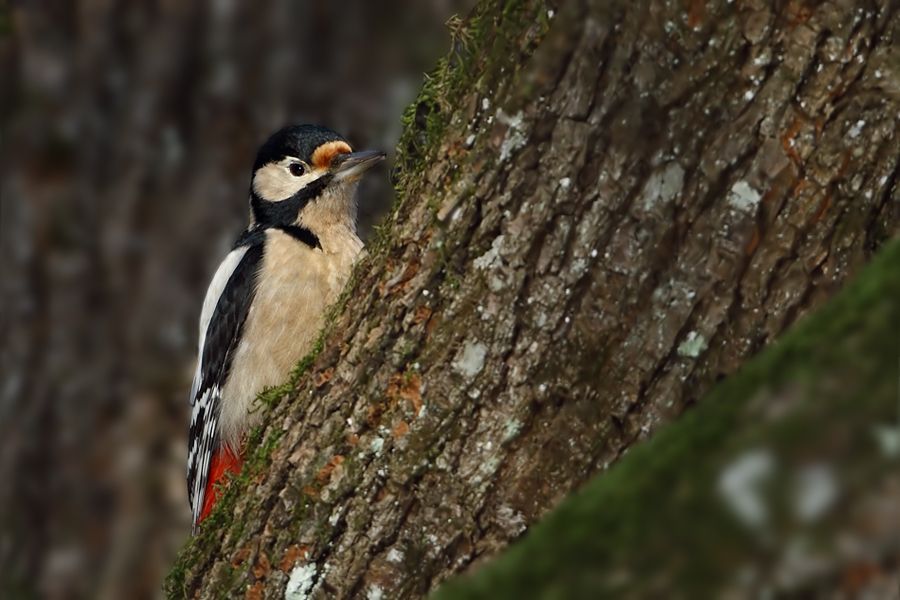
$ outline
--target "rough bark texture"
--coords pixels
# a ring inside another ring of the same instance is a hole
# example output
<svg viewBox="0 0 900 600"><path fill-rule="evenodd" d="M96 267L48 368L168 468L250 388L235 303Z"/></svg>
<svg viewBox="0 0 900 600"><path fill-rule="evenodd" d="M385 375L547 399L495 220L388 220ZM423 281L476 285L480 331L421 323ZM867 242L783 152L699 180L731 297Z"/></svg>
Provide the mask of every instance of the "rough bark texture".
<svg viewBox="0 0 900 600"><path fill-rule="evenodd" d="M472 576L459 578L441 587L434 600L469 598L857 598L890 599L900 595L900 313L900 240L891 243L851 287L706 396L697 409L631 452L530 531L524 540Z"/></svg>
<svg viewBox="0 0 900 600"><path fill-rule="evenodd" d="M457 33L456 50L438 69L409 113L399 166L400 203L350 286L319 351L298 368L292 383L261 398L271 409L267 427L254 435L249 469L231 486L221 509L186 550L167 583L170 595L218 596L416 596L506 545L579 484L696 401L709 387L835 291L898 226L896 116L900 110L900 65L892 41L900 31L899 11L890 3L851 4L626 2L574 0L562 4L534 2L484 3Z"/></svg>

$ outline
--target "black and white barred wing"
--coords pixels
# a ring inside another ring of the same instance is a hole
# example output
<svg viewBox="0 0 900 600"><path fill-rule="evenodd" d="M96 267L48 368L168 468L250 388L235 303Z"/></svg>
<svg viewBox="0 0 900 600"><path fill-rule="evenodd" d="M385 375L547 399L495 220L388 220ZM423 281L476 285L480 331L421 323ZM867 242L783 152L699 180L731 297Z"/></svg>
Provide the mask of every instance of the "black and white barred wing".
<svg viewBox="0 0 900 600"><path fill-rule="evenodd" d="M189 436L189 450L187 468L187 483L193 523L196 527L203 506L211 459L218 446L218 423L222 390L227 379L234 350L238 343L243 325L252 302L257 274L262 258L262 244L237 247L221 263L208 289L201 315L198 365L194 377L191 394L192 409Z"/></svg>

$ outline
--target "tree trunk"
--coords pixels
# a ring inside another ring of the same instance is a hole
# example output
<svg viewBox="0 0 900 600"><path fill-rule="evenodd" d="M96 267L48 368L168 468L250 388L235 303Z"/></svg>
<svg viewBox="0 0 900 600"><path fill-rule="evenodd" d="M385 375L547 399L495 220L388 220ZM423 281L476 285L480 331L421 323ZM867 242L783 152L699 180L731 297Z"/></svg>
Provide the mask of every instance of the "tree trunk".
<svg viewBox="0 0 900 600"><path fill-rule="evenodd" d="M884 0L861 10L841 3L764 5L572 0L568 2L483 2L466 24L455 26L455 50L439 67L408 114L398 167L399 203L339 304L319 350L299 366L290 384L260 397L270 411L265 428L253 436L248 466L171 573L166 590L175 596L324 597L330 596L413 597L508 544L578 485L699 399L711 386L830 295L898 228L896 115L900 112L900 70L891 39L900 33L898 9Z"/></svg>
<svg viewBox="0 0 900 600"><path fill-rule="evenodd" d="M900 242L893 241L845 292L707 395L697 409L627 455L608 474L600 475L530 531L525 539L471 577L461 577L441 587L434 600L549 598L897 598L900 587L900 388Z"/></svg>

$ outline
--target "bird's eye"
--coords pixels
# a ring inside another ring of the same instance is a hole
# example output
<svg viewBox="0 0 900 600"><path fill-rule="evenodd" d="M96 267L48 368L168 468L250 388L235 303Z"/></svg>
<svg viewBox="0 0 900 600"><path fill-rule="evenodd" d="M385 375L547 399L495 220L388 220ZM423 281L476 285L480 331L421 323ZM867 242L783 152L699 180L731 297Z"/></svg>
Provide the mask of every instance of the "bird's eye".
<svg viewBox="0 0 900 600"><path fill-rule="evenodd" d="M292 175L297 177L301 176L305 173L305 169L303 165L299 163L293 163L289 165L289 170Z"/></svg>

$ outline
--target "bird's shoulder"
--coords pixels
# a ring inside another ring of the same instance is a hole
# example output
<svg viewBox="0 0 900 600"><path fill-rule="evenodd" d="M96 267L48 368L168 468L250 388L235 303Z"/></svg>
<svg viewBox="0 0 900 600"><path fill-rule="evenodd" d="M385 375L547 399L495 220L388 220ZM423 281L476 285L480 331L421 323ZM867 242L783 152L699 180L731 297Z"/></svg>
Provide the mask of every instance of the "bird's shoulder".
<svg viewBox="0 0 900 600"><path fill-rule="evenodd" d="M250 248L250 247L264 245L266 238L266 229L264 228L254 226L245 230L238 236L233 245L232 250L233 251Z"/></svg>
<svg viewBox="0 0 900 600"><path fill-rule="evenodd" d="M201 359L205 363L212 348L209 342L217 337L223 337L224 346L215 349L222 352L228 345L228 340L233 336L245 317L252 299L252 293L262 260L263 248L262 243L253 243L236 248L229 253L219 266L208 288L201 313L200 325L201 345Z"/></svg>

